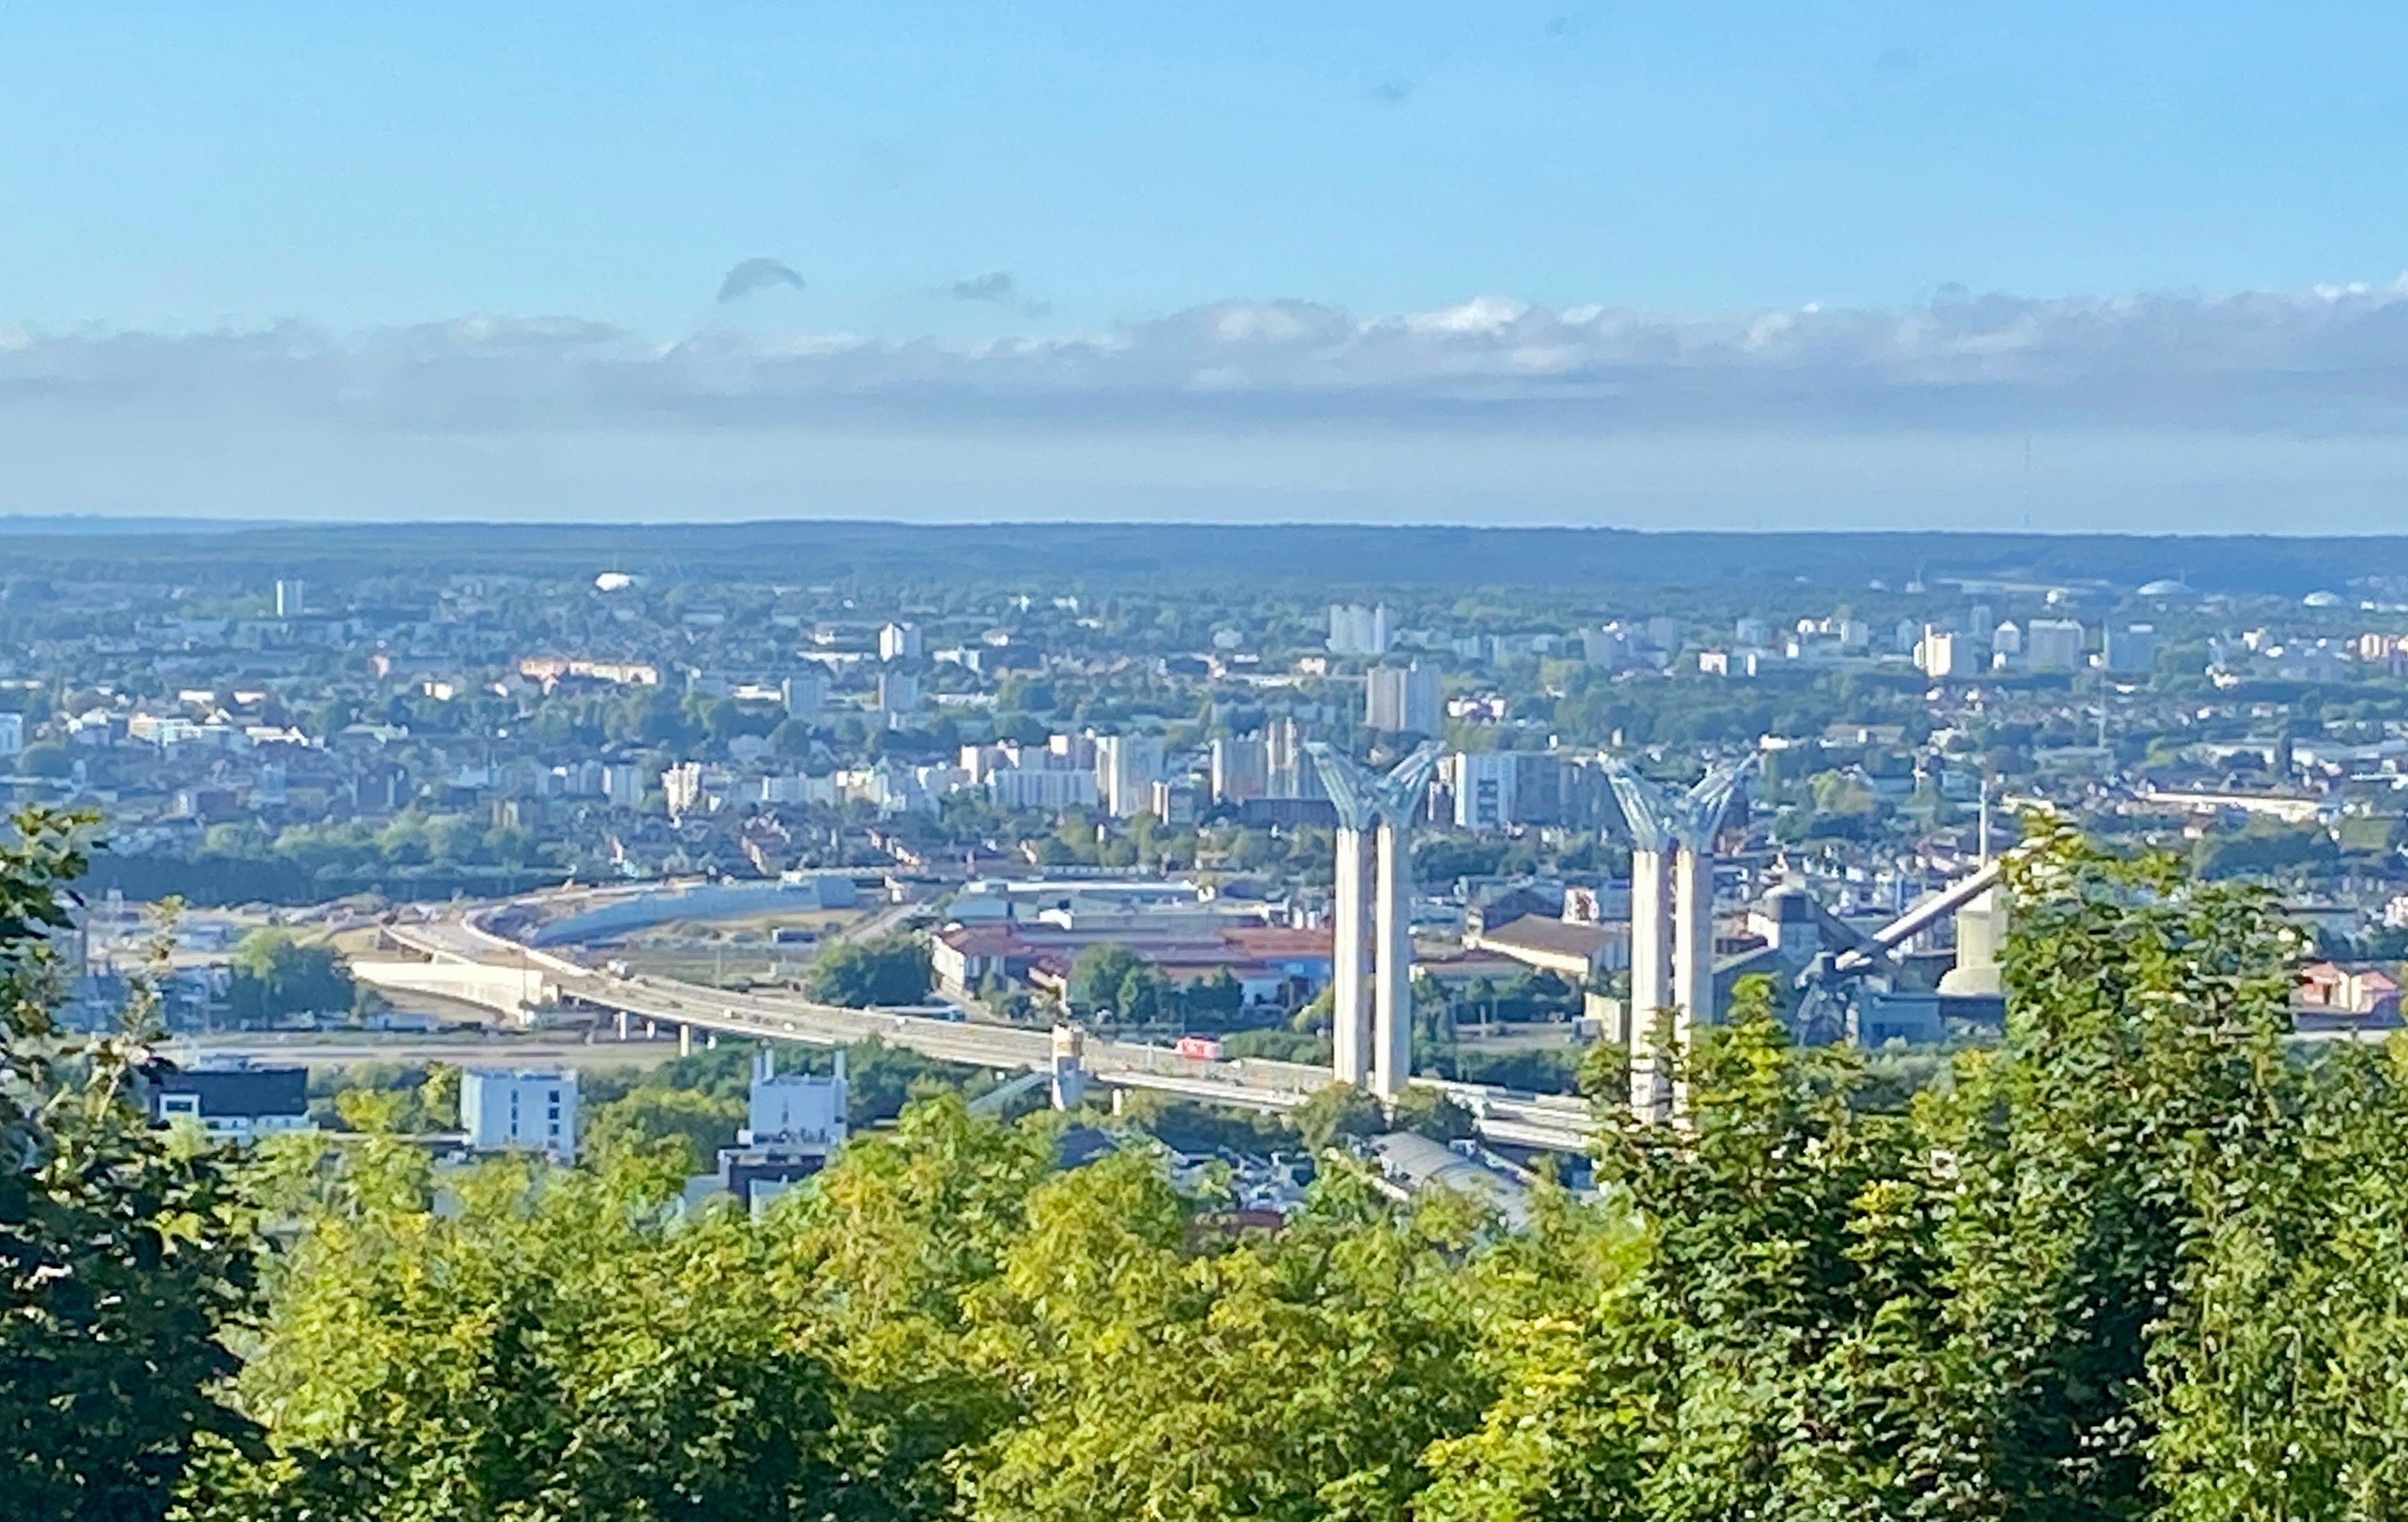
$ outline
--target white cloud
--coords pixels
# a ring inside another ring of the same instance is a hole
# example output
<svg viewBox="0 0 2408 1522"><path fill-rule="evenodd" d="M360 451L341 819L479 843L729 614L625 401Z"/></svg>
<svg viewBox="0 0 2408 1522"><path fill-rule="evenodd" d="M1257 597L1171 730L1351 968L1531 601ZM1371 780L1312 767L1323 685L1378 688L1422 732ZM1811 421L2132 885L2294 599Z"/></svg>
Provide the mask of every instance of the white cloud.
<svg viewBox="0 0 2408 1522"><path fill-rule="evenodd" d="M265 411L402 429L769 427L835 416L887 416L928 424L1041 411L1056 424L1223 426L1233 418L1305 427L1325 417L1481 428L1993 430L2040 426L2393 434L2408 423L2408 294L2391 287L2325 286L2306 294L2035 299L1950 292L1914 311L1799 309L1698 317L1591 306L1556 309L1490 296L1435 310L1366 317L1299 301L1222 302L1078 338L1021 337L970 346L838 335L780 339L721 330L667 342L583 319L478 317L343 336L303 325L175 335L101 331L9 332L0 347L0 394L15 407Z"/></svg>
<svg viewBox="0 0 2408 1522"><path fill-rule="evenodd" d="M343 335L304 324L188 333L0 330L0 510L510 513L950 511L1191 513L1225 500L1232 512L1539 519L1754 523L1783 502L1833 522L2042 523L2209 526L2203 510L2233 524L2388 527L2408 467L2408 285L2386 283L2301 293L2042 299L1948 291L1911 311L1801 307L1701 316L1483 297L1429 311L1361 315L1302 301L1221 302L1076 337L1021 336L973 344L837 334L782 337L718 329L671 340L583 319L478 317ZM2025 435L2042 439L2036 487L2022 475Z"/></svg>

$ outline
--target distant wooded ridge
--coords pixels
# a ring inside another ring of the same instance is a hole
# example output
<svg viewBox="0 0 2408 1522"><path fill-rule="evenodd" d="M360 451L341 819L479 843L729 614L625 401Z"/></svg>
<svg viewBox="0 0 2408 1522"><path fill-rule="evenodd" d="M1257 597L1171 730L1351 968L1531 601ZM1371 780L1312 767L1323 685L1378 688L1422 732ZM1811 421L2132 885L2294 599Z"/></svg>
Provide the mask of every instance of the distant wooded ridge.
<svg viewBox="0 0 2408 1522"><path fill-rule="evenodd" d="M1609 528L1080 523L953 524L832 520L691 524L309 524L53 517L0 518L0 544L16 576L118 577L148 571L180 580L211 570L344 580L413 570L571 574L612 568L680 579L718 578L883 585L956 581L1052 587L1168 587L1218 583L1368 589L1500 585L1701 586L1804 582L1844 589L1920 580L1935 587L1958 579L2047 585L2094 583L2120 591L2172 578L2201 592L2300 596L2314 590L2344 591L2363 578L2408 577L2408 536L2334 537L2071 535L1929 532L1658 532Z"/></svg>

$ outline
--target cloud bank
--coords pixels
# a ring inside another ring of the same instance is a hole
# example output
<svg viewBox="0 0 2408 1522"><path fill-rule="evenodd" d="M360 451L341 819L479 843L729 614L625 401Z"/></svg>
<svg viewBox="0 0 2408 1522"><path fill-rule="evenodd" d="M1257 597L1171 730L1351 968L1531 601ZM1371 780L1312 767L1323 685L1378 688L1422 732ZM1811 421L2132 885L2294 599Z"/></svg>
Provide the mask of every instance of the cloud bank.
<svg viewBox="0 0 2408 1522"><path fill-rule="evenodd" d="M380 425L469 428L683 423L741 428L867 411L934 423L1043 414L1058 423L1308 425L1332 419L1498 429L1947 430L2121 427L2389 435L2408 428L2408 287L2271 294L2041 300L1950 293L1910 313L1805 309L1694 318L1593 306L1556 309L1491 296L1440 309L1369 318L1297 301L1217 303L1084 337L1016 338L969 345L833 335L792 339L721 331L665 342L606 323L557 318L474 318L340 336L304 325L186 334L0 331L0 400L102 407L128 403L257 407ZM1013 298L1009 275L959 282L962 300Z"/></svg>
<svg viewBox="0 0 2408 1522"><path fill-rule="evenodd" d="M2284 294L2034 298L1949 291L1912 311L1808 309L1700 315L1481 298L1426 311L1365 316L1303 301L1225 301L1090 334L966 344L838 335L794 338L718 330L671 340L578 318L475 318L341 335L305 325L188 333L0 331L0 444L21 467L0 488L0 510L179 510L157 496L178 481L222 510L256 486L262 513L323 499L329 510L393 511L413 472L429 469L464 511L574 512L590 462L642 456L647 492L685 491L696 511L762 511L792 482L814 482L813 510L940 503L1015 481L1014 510L1103 511L1149 481L1187 514L1251 493L1260 513L1387 511L1542 521L1765 510L1810 495L1819 512L1878 500L1894 519L1917 501L1974 503L1992 519L2032 511L2019 440L2041 435L2042 514L2079 498L2114 506L2157 489L2172 527L2192 503L2290 491L2322 495L2326 515L2397 510L2388 482L2408 479L2408 283ZM1016 299L1010 277L964 281L963 299ZM157 484L115 456L156 451ZM382 470L404 481L372 502L361 480Z"/></svg>

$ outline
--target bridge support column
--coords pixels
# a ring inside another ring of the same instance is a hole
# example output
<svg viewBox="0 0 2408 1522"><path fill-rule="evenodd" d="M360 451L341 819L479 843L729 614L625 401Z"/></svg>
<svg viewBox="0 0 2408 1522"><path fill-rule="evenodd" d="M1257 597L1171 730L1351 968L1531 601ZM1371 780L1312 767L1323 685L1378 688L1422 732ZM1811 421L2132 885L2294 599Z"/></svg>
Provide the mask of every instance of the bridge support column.
<svg viewBox="0 0 2408 1522"><path fill-rule="evenodd" d="M691 1055L693 1051L693 1027L689 1025L679 1025L679 1054L681 1057Z"/></svg>
<svg viewBox="0 0 2408 1522"><path fill-rule="evenodd" d="M1703 843L1684 840L1675 855L1673 869L1674 897L1672 1004L1676 1012L1670 1044L1676 1071L1670 1098L1672 1114L1685 1114L1687 1107L1686 1071L1698 1027L1716 1023L1713 981L1713 851L1710 836Z"/></svg>
<svg viewBox="0 0 2408 1522"><path fill-rule="evenodd" d="M1670 914L1670 882L1666 852L1642 846L1633 850L1630 900L1630 992L1627 1021L1632 1064L1631 1106L1634 1113L1651 1120L1669 1120L1671 1108L1670 1054L1661 1048L1670 1035L1661 1027L1673 999Z"/></svg>
<svg viewBox="0 0 2408 1522"><path fill-rule="evenodd" d="M1074 1026L1056 1024L1052 1032L1051 1098L1053 1108L1058 1111L1075 1110L1083 1101L1088 1078L1083 1060L1083 1032ZM1119 1094L1116 1090L1113 1097L1115 1114L1119 1107Z"/></svg>
<svg viewBox="0 0 2408 1522"><path fill-rule="evenodd" d="M617 1040L624 1042L629 1040L631 1016L628 1012L623 1009L617 1012L615 1020Z"/></svg>
<svg viewBox="0 0 2408 1522"><path fill-rule="evenodd" d="M1371 1080L1374 1056L1372 1049L1373 1028L1367 986L1366 946L1372 838L1367 830L1341 825L1336 833L1332 1031L1335 1079L1362 1087Z"/></svg>
<svg viewBox="0 0 2408 1522"><path fill-rule="evenodd" d="M1394 819L1383 819L1377 833L1377 867L1372 1090L1391 1102L1404 1092L1412 1072L1412 1002L1411 985L1412 956L1410 918L1412 855L1402 829Z"/></svg>

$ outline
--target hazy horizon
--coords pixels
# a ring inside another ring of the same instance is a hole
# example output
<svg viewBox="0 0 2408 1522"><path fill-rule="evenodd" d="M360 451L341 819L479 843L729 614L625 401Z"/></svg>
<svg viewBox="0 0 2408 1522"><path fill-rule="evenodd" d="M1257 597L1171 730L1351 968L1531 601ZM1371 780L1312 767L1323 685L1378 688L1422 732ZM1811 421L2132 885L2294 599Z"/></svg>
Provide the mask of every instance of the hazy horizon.
<svg viewBox="0 0 2408 1522"><path fill-rule="evenodd" d="M533 5L507 18L444 3L398 15L0 13L0 123L35 151L0 160L13 237L0 252L0 511L333 520L681 521L809 518L1599 524L1632 527L2353 532L2388 521L2408 466L2408 205L2388 155L2408 113L2383 69L2408 19L2358 4L2314 7L2325 24L2208 4L2173 28L2067 5L1930 14L1834 2L1778 12L1546 4L1312 15L1246 0L1201 18L907 4L856 16Z"/></svg>

